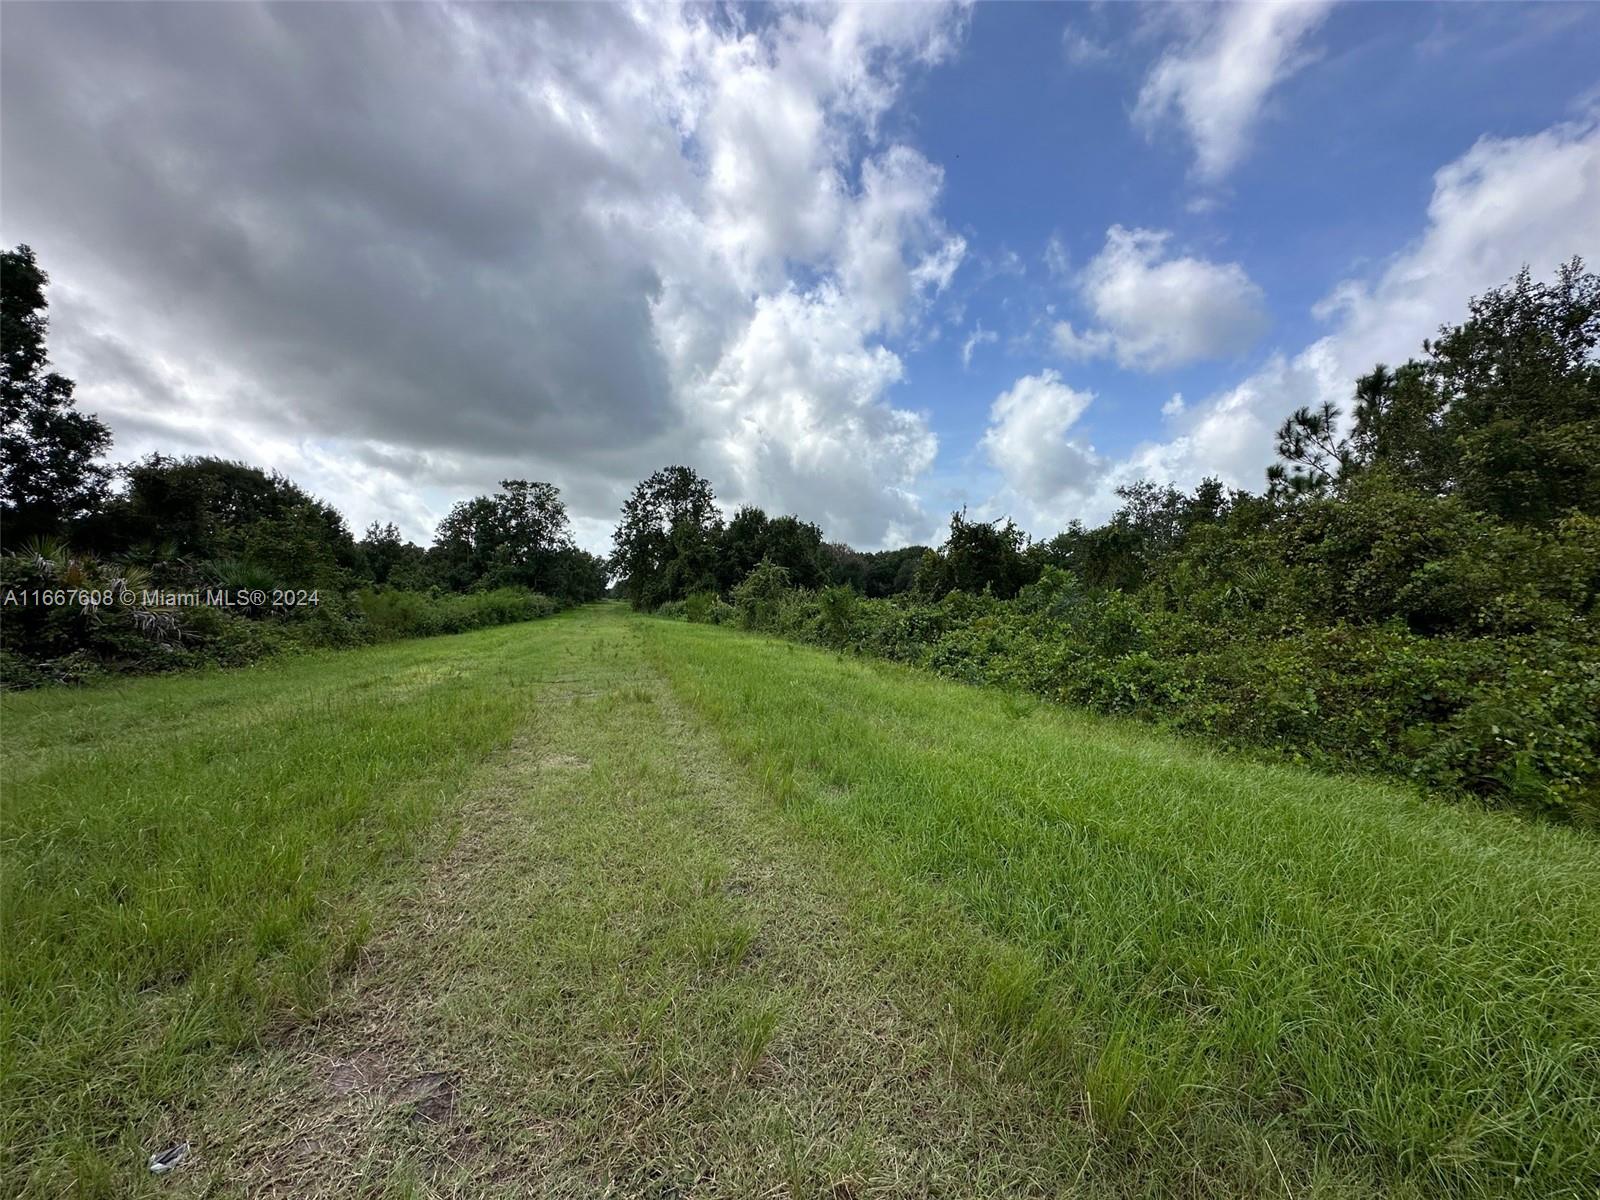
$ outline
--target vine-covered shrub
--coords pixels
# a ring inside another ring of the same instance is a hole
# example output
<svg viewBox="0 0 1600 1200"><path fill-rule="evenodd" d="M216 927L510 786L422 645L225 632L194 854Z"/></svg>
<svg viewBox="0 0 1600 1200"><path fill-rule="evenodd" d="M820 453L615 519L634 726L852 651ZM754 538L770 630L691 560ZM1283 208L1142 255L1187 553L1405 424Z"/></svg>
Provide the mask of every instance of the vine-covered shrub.
<svg viewBox="0 0 1600 1200"><path fill-rule="evenodd" d="M456 594L437 594L392 590L366 590L356 594L356 602L373 637L379 640L457 633L479 628L536 619L554 614L560 607L550 598L518 588L505 587L478 593Z"/></svg>
<svg viewBox="0 0 1600 1200"><path fill-rule="evenodd" d="M714 624L730 623L737 618L737 610L713 591L706 590L693 593L681 601L669 602L676 614L693 623Z"/></svg>
<svg viewBox="0 0 1600 1200"><path fill-rule="evenodd" d="M515 587L460 595L371 589L349 594L333 589L316 589L316 602L278 609L159 602L163 590L143 567L102 561L53 542L40 542L0 560L0 685L14 689L57 683L81 683L108 676L168 672L207 666L241 666L290 651L354 646L399 638L444 634L548 616L560 607L550 598ZM219 563L210 568L228 575L215 581L220 589L247 582L235 563Z"/></svg>
<svg viewBox="0 0 1600 1200"><path fill-rule="evenodd" d="M1007 686L1102 712L1147 718L1227 747L1270 751L1294 761L1326 767L1373 770L1411 780L1431 790L1475 795L1587 821L1600 820L1600 650L1591 625L1558 620L1558 629L1493 637L1427 636L1397 620L1365 625L1339 620L1328 626L1266 633L1246 618L1218 631L1206 618L1155 605L1150 595L1086 591L1066 572L1050 571L1012 602L954 592L935 603L902 596L885 600L776 588L770 575L737 596L744 626L827 647L913 664L962 681Z"/></svg>

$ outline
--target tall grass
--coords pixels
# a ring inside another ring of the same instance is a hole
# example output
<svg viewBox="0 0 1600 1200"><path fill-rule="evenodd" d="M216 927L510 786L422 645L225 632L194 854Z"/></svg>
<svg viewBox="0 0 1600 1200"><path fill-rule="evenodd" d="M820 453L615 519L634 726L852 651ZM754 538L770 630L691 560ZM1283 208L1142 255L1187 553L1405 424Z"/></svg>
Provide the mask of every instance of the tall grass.
<svg viewBox="0 0 1600 1200"><path fill-rule="evenodd" d="M539 697L540 642L510 628L374 649L312 655L262 669L4 696L3 823L0 857L5 950L0 976L4 1084L0 1096L0 1191L57 1194L73 1179L80 1194L122 1195L162 1119L195 1103L206 1074L228 1050L250 1044L276 1017L314 1010L334 968L354 953L367 929L361 892L391 865L410 856L456 793L459 773L527 723Z"/></svg>
<svg viewBox="0 0 1600 1200"><path fill-rule="evenodd" d="M655 1015L684 1063L734 1050L740 1078L786 1037L780 1013L796 972L815 979L838 965L803 955L875 956L850 972L848 1011L873 1014L885 1062L944 1064L951 1089L965 1088L959 1062L985 1060L1019 1072L1029 1112L1004 1110L1032 1131L1060 1121L1062 1162L1019 1151L1043 1193L1231 1195L1218 1180L1251 1180L1250 1194L1591 1197L1600 1178L1600 845L1588 834L1506 814L1429 805L1397 789L1202 754L1156 732L1020 697L705 625L629 619L618 608L590 609L555 621L282 662L266 669L2 697L0 1193L119 1195L167 1132L190 1127L231 1053L251 1048L277 1023L321 1010L333 972L356 952L387 889L448 824L475 763L530 727L562 752L531 754L492 788L543 787L544 845L564 839L573 956L551 960L548 863L513 847L484 895L520 898L490 914L462 959L508 986L537 1037L539 1070L588 1093L591 1081L568 1062L634 1060L641 1028L609 992L583 996L589 1031L551 1022L547 996L589 986L552 962L580 962L596 935L632 921L643 949L618 952L618 987ZM670 924L695 969L644 987L636 972L657 940L647 872L618 868L703 847L745 863L750 911L773 907L759 923L718 885ZM790 1043L729 1130L764 1130L827 1090L841 1065ZM781 890L759 897L759 859L827 864L892 899L858 910L817 903L808 937L782 943L809 876L800 868ZM481 998L486 1013L466 1041L497 1045L503 1079L514 1081L491 1118L501 1128L528 1128L513 1028L496 1019L503 996ZM709 1035L688 1015L738 983L739 1023ZM761 855L718 845L765 794L779 806L742 836L768 838ZM903 1008L893 979L950 976L943 994ZM950 1053L929 1054L920 1004L949 1013ZM787 965L771 979L730 977L784 948ZM600 1152L625 1158L633 1144L610 1127ZM931 1125L927 1145L976 1145Z"/></svg>
<svg viewBox="0 0 1600 1200"><path fill-rule="evenodd" d="M1327 1154L1361 1156L1394 1184L1454 1195L1593 1195L1600 1180L1600 845L1582 832L1524 823L1507 814L1438 807L1380 785L1210 757L1161 734L815 650L701 626L647 622L649 656L804 825L907 883L934 885L958 898L967 914L1018 951L971 1000L999 1039L1013 1044L1124 1154L1175 1144L1196 1155L1246 1153L1252 1130L1289 1125L1312 1162Z"/></svg>
<svg viewBox="0 0 1600 1200"><path fill-rule="evenodd" d="M450 634L548 616L559 610L557 602L546 596L523 589L507 587L484 592L436 596L424 593L396 590L366 590L356 594L357 605L374 640L382 640Z"/></svg>

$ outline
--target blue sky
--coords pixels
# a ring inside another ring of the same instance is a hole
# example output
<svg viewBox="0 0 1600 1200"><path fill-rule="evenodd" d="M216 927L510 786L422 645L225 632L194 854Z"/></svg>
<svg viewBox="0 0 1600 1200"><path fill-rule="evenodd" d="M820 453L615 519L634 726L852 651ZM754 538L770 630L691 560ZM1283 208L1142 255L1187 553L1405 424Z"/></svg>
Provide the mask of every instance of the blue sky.
<svg viewBox="0 0 1600 1200"><path fill-rule="evenodd" d="M1047 305L1081 323L1085 305L1046 259L1053 238L1079 270L1100 251L1112 224L1170 230L1174 243L1209 258L1238 262L1262 291L1268 323L1258 343L1244 353L1146 372L1102 360L1062 369L1074 387L1095 391L1098 400L1077 428L1108 456L1124 455L1145 439L1174 391L1196 401L1225 388L1276 350L1293 353L1325 332L1311 310L1339 281L1371 275L1422 233L1436 172L1485 137L1518 138L1579 116L1600 98L1600 6L1353 4L1334 8L1299 47L1308 60L1271 89L1237 165L1212 188L1196 181L1193 148L1177 129L1140 130L1133 117L1143 80L1166 44L1152 29L1152 12L1137 5L1006 5L976 9L961 54L907 89L905 134L946 170L941 212L966 239L975 264L950 289L968 335L976 321L1000 339L977 347L963 367L959 331L906 354L909 392L931 409L943 436L937 472L952 501L981 505L995 483L974 448L987 422L989 401L1022 374L1061 365L1035 323ZM1575 228L1572 253L1600 251ZM1013 253L1023 274L997 269Z"/></svg>
<svg viewBox="0 0 1600 1200"><path fill-rule="evenodd" d="M724 503L798 512L860 547L938 539L952 508L1017 519L1037 536L1110 515L1118 486L1143 477L1191 486L1207 474L1259 489L1275 425L1298 404L1345 400L1356 373L1400 356L1526 262L1541 276L1574 253L1600 261L1600 5L1330 4L911 5L678 8L609 6L8 5L3 43L0 235L33 245L52 276L52 354L116 434L115 455L210 452L283 470L338 505L356 527L388 518L422 541L452 503L514 477L561 485L583 544L602 549L626 491L657 466L686 461L710 477Z"/></svg>

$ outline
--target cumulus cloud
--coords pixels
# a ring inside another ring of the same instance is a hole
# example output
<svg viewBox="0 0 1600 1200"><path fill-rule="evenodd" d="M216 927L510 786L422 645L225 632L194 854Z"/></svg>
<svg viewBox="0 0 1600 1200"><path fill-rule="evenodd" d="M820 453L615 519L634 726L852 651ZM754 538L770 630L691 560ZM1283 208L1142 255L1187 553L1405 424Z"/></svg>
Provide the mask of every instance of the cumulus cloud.
<svg viewBox="0 0 1600 1200"><path fill-rule="evenodd" d="M1327 16L1331 0L1271 2L1188 6L1182 10L1189 35L1159 58L1144 80L1134 112L1135 123L1150 133L1169 120L1176 120L1194 146L1196 173L1203 182L1214 183L1222 179L1243 157L1272 88L1311 60L1302 44Z"/></svg>
<svg viewBox="0 0 1600 1200"><path fill-rule="evenodd" d="M1146 371L1162 370L1205 359L1237 355L1253 345L1267 326L1263 295L1239 264L1214 262L1189 256L1166 257L1167 232L1113 226L1108 232L1105 246L1078 277L1079 291L1100 327L1081 331L1065 320L1053 326L1053 343L1058 353L1070 360L1113 355L1121 366Z"/></svg>
<svg viewBox="0 0 1600 1200"><path fill-rule="evenodd" d="M775 494L794 498L794 506L834 536L859 543L900 539L926 523L912 490L918 476L931 465L938 445L923 416L880 403L881 394L903 374L900 359L883 347L862 344L852 301L830 286L808 294L790 291L758 300L756 313L706 378L689 386L690 401L707 416L717 456L726 467L732 495Z"/></svg>
<svg viewBox="0 0 1600 1200"><path fill-rule="evenodd" d="M895 146L879 158L869 158L863 163L861 193L845 224L843 253L840 268L841 283L858 299L863 317L871 329L898 324L913 294L943 291L965 253L965 242L957 236L939 236L940 227L931 211L942 182L942 171L908 146ZM916 263L907 261L907 247L915 247L919 253Z"/></svg>
<svg viewBox="0 0 1600 1200"><path fill-rule="evenodd" d="M449 501L516 474L562 485L582 529L600 540L628 486L665 461L693 461L730 500L813 512L818 494L830 495L851 535L870 545L916 518L916 484L936 445L925 417L889 399L904 370L881 338L913 329L962 264L966 245L939 221L940 169L880 132L906 75L950 55L963 33L963 11L937 5L785 10L758 22L722 11L604 6L224 6L20 9L7 14L3 77L3 237L32 243L55 280L52 349L86 405L109 419L122 457L154 449L232 454L286 470L342 506L355 522L398 514L412 536L425 537Z"/></svg>
<svg viewBox="0 0 1600 1200"><path fill-rule="evenodd" d="M1090 445L1070 436L1075 424L1095 399L1092 393L1073 389L1063 382L1057 371L1047 369L1039 374L1023 376L997 397L990 409L988 425L980 444L988 461L1003 479L1002 504L1036 520L1072 505L1094 491L1107 466Z"/></svg>
<svg viewBox="0 0 1600 1200"><path fill-rule="evenodd" d="M1525 264L1545 278L1574 253L1593 261L1600 256L1600 124L1593 119L1558 126L1524 137L1481 139L1460 158L1436 172L1425 230L1369 280L1349 280L1334 288L1314 311L1334 328L1293 355L1276 355L1233 387L1174 414L1177 433L1171 440L1146 443L1108 470L1095 512L1109 511L1111 487L1140 477L1191 487L1212 473L1235 485L1260 490L1275 428L1295 407L1330 401L1348 410L1356 378L1380 361L1393 364L1420 353L1420 343L1441 325L1464 319L1468 297L1505 283Z"/></svg>

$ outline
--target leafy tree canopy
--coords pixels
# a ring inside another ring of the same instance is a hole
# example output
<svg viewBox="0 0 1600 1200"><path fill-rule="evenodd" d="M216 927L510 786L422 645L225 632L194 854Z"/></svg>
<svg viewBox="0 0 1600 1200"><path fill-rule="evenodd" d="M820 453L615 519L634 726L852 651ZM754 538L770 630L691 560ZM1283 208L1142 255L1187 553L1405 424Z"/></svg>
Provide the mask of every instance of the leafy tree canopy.
<svg viewBox="0 0 1600 1200"><path fill-rule="evenodd" d="M1471 301L1469 319L1423 344L1424 356L1392 370L1381 364L1356 384L1352 431L1342 437L1337 406L1298 410L1279 429L1277 449L1281 462L1269 470L1270 492L1279 499L1338 490L1361 473L1384 472L1403 486L1431 496L1457 496L1470 508L1513 522L1547 524L1570 512L1600 514L1600 279L1575 258L1563 266L1552 283L1535 282L1526 267L1508 284Z"/></svg>
<svg viewBox="0 0 1600 1200"><path fill-rule="evenodd" d="M769 518L759 507L742 507L723 531L719 542L718 581L725 592L741 581L763 560L782 566L795 586L815 589L828 578L828 564L824 551L822 530L816 525L791 515Z"/></svg>
<svg viewBox="0 0 1600 1200"><path fill-rule="evenodd" d="M573 548L569 518L556 486L543 482L505 480L501 492L457 503L437 529L434 550L448 586L460 591L473 587L523 586L535 590L549 590L556 579L558 557Z"/></svg>
<svg viewBox="0 0 1600 1200"><path fill-rule="evenodd" d="M360 574L361 557L341 514L284 476L242 463L213 457L171 457L155 454L123 469L127 487L85 525L85 540L100 547L139 548L138 556L150 561L178 562L196 569L207 562L244 561L263 569L278 583L296 586L344 583Z"/></svg>
<svg viewBox="0 0 1600 1200"><path fill-rule="evenodd" d="M103 501L111 470L95 461L110 448L111 433L97 417L75 410L74 382L48 369L46 276L28 245L19 245L15 250L0 252L0 526L8 543L17 544L34 536L64 533L70 523L93 511Z"/></svg>
<svg viewBox="0 0 1600 1200"><path fill-rule="evenodd" d="M623 506L621 519L614 533L611 572L622 577L627 594L636 608L654 608L667 601L683 598L695 592L716 590L718 579L718 548L722 533L722 521L710 483L689 467L673 465L659 470L638 485Z"/></svg>
<svg viewBox="0 0 1600 1200"><path fill-rule="evenodd" d="M1027 535L1010 520L987 522L970 520L963 511L952 514L949 535L941 551L924 553L916 579L916 589L925 595L940 596L953 590L976 594L988 591L1000 599L1011 599L1024 586L1037 578L1037 568L1025 555L1028 543Z"/></svg>

